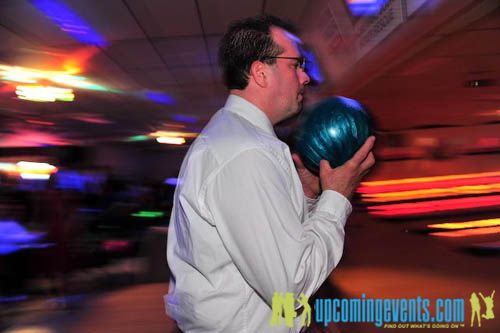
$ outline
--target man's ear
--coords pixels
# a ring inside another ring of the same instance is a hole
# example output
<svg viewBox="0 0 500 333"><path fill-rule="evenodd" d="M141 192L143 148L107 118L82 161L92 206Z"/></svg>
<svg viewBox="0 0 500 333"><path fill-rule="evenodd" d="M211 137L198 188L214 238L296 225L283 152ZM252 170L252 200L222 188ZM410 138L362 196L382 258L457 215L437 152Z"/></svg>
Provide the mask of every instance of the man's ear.
<svg viewBox="0 0 500 333"><path fill-rule="evenodd" d="M254 61L251 66L250 69L249 75L250 77L258 86L263 87L267 87L269 78L268 75L268 66L262 62L260 61Z"/></svg>

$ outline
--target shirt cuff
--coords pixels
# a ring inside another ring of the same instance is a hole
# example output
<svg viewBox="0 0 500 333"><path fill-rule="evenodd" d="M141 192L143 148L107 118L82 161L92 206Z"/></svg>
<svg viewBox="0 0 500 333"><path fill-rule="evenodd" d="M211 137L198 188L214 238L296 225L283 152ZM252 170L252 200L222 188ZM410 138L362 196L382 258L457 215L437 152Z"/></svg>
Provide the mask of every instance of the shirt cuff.
<svg viewBox="0 0 500 333"><path fill-rule="evenodd" d="M348 199L339 193L335 191L331 190L326 190L322 192L322 193L316 206L316 211L321 211L326 212L333 215L345 224L345 222L352 211L352 206Z"/></svg>
<svg viewBox="0 0 500 333"><path fill-rule="evenodd" d="M319 196L316 198L310 198L305 195L304 196L306 200L306 203L309 205L315 205L319 200Z"/></svg>

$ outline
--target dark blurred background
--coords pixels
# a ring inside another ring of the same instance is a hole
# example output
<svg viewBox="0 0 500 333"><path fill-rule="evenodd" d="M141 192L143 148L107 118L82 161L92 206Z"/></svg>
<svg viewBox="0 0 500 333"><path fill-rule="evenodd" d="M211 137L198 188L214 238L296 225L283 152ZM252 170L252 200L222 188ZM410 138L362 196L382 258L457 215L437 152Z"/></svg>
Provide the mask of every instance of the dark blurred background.
<svg viewBox="0 0 500 333"><path fill-rule="evenodd" d="M165 314L162 297L167 292L169 273L164 252L173 194L182 157L207 120L223 105L226 95L217 64L217 45L230 20L265 13L291 19L300 27L307 49L312 84L307 93L307 107L326 96L342 95L358 99L368 107L376 125L377 166L358 190L354 203L354 212L348 223L344 259L317 294L322 297L392 297L462 298L466 299L466 327L459 332L500 332L500 321L483 319L481 328L469 328L471 315L468 299L473 292L489 295L500 288L500 2L496 0L244 0L240 1L220 0L0 0L0 332L176 332L175 323ZM344 324L323 329L329 332L378 332L372 325ZM276 126L277 134L292 146L296 119Z"/></svg>

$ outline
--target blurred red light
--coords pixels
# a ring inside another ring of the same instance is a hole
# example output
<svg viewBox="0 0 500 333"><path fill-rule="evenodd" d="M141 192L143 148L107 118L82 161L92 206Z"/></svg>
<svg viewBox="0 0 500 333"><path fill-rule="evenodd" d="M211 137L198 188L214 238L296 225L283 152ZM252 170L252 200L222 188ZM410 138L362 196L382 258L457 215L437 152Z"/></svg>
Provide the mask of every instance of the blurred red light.
<svg viewBox="0 0 500 333"><path fill-rule="evenodd" d="M127 240L104 240L102 244L102 248L107 252L120 252L128 250L131 246L131 242Z"/></svg>

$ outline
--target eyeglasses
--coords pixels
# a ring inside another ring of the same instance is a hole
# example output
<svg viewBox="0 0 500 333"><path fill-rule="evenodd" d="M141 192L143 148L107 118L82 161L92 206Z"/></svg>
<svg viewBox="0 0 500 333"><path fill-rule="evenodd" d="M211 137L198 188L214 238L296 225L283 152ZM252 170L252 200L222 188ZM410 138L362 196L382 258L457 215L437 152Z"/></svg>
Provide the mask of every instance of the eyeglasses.
<svg viewBox="0 0 500 333"><path fill-rule="evenodd" d="M298 66L302 69L304 70L305 68L306 62L306 58L304 57L293 57L275 56L267 56L263 58L262 59L262 60L273 59L286 59L295 60L298 62Z"/></svg>

